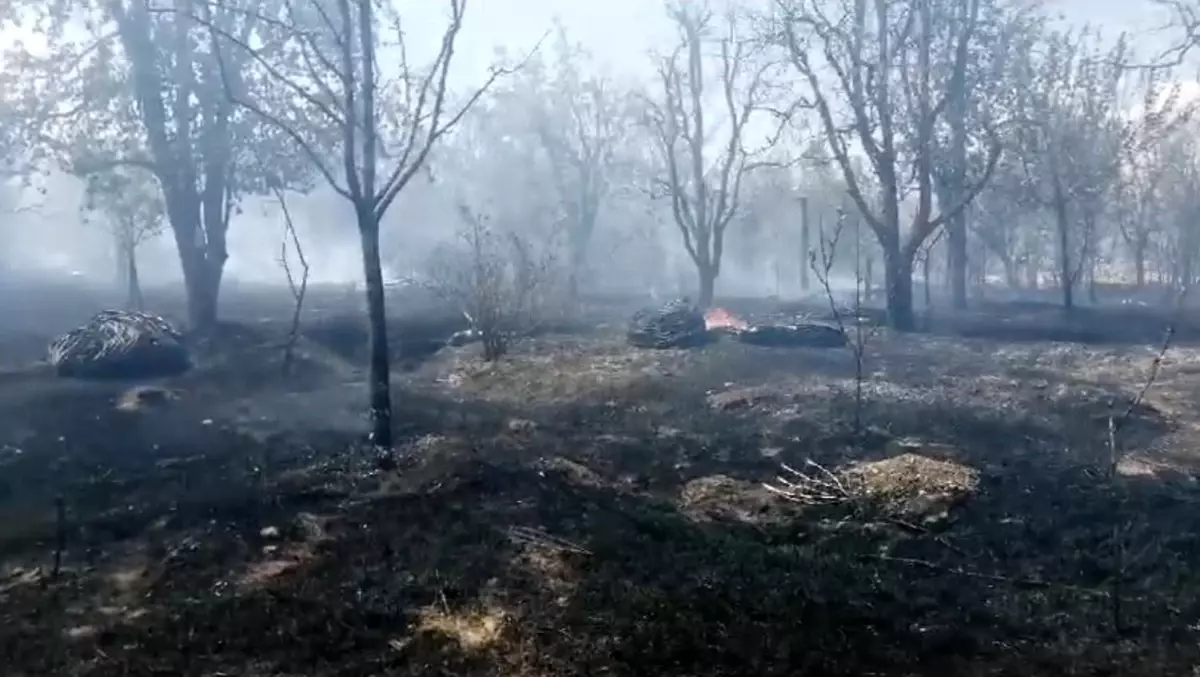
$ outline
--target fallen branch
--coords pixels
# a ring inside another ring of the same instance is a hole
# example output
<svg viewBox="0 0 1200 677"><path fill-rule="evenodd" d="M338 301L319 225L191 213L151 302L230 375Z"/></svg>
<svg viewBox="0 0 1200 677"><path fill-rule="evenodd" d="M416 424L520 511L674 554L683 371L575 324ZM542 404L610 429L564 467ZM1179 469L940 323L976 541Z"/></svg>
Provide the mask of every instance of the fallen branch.
<svg viewBox="0 0 1200 677"><path fill-rule="evenodd" d="M786 464L781 464L782 469L787 473L787 478L782 475L776 477L776 484L764 483L763 488L788 500L807 505L833 505L849 502L852 498L852 493L835 474L809 458L804 465L813 471L800 471Z"/></svg>
<svg viewBox="0 0 1200 677"><path fill-rule="evenodd" d="M869 555L862 558L868 561L895 563L926 569L934 572L981 580L1034 589L1053 589L1067 591L1083 596L1105 598L1111 596L1108 591L1032 578L1011 577L974 571L960 567L947 566L916 558L898 557L883 555Z"/></svg>
<svg viewBox="0 0 1200 677"><path fill-rule="evenodd" d="M552 535L541 529L534 529L529 527L515 526L507 529L507 535L513 542L569 552L588 556L592 553L582 546L562 538Z"/></svg>

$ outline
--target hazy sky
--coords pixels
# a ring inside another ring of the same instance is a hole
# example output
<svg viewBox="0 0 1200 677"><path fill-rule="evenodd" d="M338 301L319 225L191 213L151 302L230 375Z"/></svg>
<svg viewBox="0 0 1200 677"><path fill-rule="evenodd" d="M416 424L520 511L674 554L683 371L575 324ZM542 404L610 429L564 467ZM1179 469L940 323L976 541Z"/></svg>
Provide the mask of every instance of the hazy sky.
<svg viewBox="0 0 1200 677"><path fill-rule="evenodd" d="M532 46L558 16L565 23L573 37L582 42L599 58L618 70L628 73L644 72L647 67L646 52L657 43L673 40L673 34L665 19L661 0L603 0L596 2L583 2L579 0L472 0L462 43L463 68L485 69L490 61L493 47L499 43L517 51ZM1141 33L1144 43L1162 43L1162 36L1153 37L1150 30L1163 24L1167 15L1151 0L1041 0L1047 10L1062 13L1067 21L1074 23L1090 22L1101 26L1106 34L1126 30ZM421 14L440 5L426 0L407 0L402 4L411 5L421 1Z"/></svg>
<svg viewBox="0 0 1200 677"><path fill-rule="evenodd" d="M601 0L593 3L576 0L470 0L465 27L458 41L458 56L453 79L458 88L481 81L495 58L494 49L505 46L514 56L530 49L558 18L565 24L571 37L585 45L615 76L632 78L647 77L652 64L647 53L655 47L668 48L675 40L674 32L665 17L663 0ZM1175 34L1152 34L1151 30L1164 24L1166 16L1153 0L1043 0L1044 9L1060 13L1071 23L1091 22L1100 26L1110 36L1124 29L1142 34L1142 46L1157 51L1165 47ZM445 0L396 0L406 20L414 61L437 44L445 24ZM65 200L60 186L50 212L37 215L38 222L69 223L77 219L77 209ZM165 238L156 254L147 256L147 274L159 260L172 272L176 266L169 242ZM329 268L355 270L357 255L352 238L348 238L343 256L339 253ZM73 242L88 250L104 249L103 235L92 229L85 232L101 240L84 245L79 238L82 233L76 226L70 238L53 238L60 242ZM236 253L230 269L261 267L261 262L243 261ZM257 229L238 227L230 235L235 240L251 236ZM772 0L711 0L758 4ZM1 31L0 38L16 37L12 31ZM276 238L273 230L263 237ZM53 265L66 265L56 260Z"/></svg>

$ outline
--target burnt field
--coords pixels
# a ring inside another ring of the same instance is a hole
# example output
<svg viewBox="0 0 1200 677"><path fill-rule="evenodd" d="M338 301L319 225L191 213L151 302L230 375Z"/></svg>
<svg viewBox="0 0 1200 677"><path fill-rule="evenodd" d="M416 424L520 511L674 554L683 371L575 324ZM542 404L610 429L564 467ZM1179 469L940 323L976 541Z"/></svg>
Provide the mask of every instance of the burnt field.
<svg viewBox="0 0 1200 677"><path fill-rule="evenodd" d="M570 327L519 342L506 360L484 365L475 346L441 347L460 320L422 301L393 302L399 468L382 472L361 443L366 398L357 299L337 290L313 293L294 371L284 377L280 362L291 310L286 295L235 289L224 298L230 323L184 376L150 382L78 382L56 379L37 363L47 338L86 319L97 299L67 303L52 292L21 298L30 311L0 328L0 644L4 675L368 676L389 675L1189 675L1200 662L1200 399L1200 326L1185 316L1152 387L1145 389L1170 313L1132 306L1086 308L1069 320L1039 304L991 303L969 315L931 314L924 332L906 335L867 329L861 403L856 401L855 360L851 349L761 348L726 340L687 350L642 351L624 345L622 324L637 302L609 299ZM825 311L759 300L724 304L748 318ZM150 305L178 317L178 302L163 296Z"/></svg>

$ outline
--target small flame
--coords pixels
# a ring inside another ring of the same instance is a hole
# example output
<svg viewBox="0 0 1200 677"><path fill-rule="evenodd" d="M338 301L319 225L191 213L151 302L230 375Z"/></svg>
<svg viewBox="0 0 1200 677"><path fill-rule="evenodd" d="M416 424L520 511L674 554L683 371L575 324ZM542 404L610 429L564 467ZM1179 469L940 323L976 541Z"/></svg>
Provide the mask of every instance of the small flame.
<svg viewBox="0 0 1200 677"><path fill-rule="evenodd" d="M727 329L738 331L743 331L749 328L749 324L726 310L721 308L714 308L705 313L705 319L707 330Z"/></svg>

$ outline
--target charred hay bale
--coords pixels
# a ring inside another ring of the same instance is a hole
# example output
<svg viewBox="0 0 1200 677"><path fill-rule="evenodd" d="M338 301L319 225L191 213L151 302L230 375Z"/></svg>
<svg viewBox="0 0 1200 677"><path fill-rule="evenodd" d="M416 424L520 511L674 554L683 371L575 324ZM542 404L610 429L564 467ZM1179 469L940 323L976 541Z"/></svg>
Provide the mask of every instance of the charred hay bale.
<svg viewBox="0 0 1200 677"><path fill-rule="evenodd" d="M99 313L83 325L53 340L48 347L48 361L60 376L79 378L140 378L173 375L187 371L191 365L189 352L184 344L182 335L166 320L156 315L133 311L106 310Z"/></svg>
<svg viewBox="0 0 1200 677"><path fill-rule="evenodd" d="M755 325L737 333L737 340L747 344L768 347L805 347L832 348L843 347L849 343L845 334L840 328L825 324L811 323L803 324Z"/></svg>
<svg viewBox="0 0 1200 677"><path fill-rule="evenodd" d="M709 338L704 314L685 298L672 301L657 309L643 309L634 314L627 331L627 342L636 347L661 349L699 345Z"/></svg>

